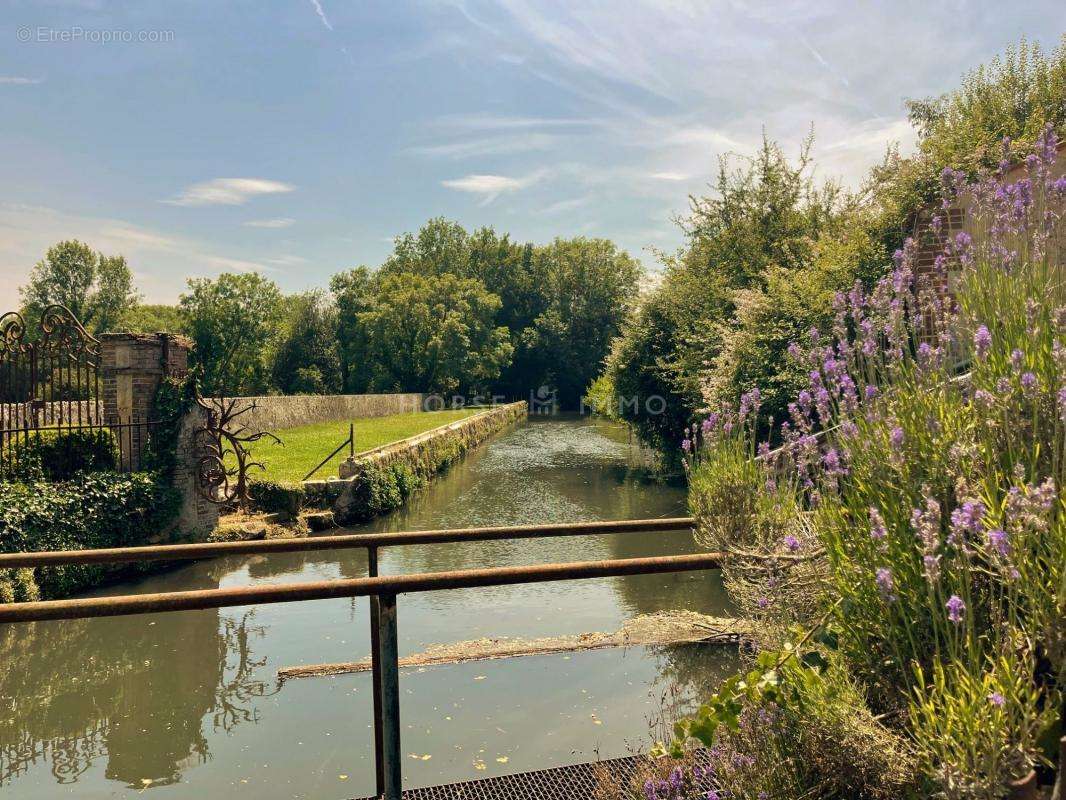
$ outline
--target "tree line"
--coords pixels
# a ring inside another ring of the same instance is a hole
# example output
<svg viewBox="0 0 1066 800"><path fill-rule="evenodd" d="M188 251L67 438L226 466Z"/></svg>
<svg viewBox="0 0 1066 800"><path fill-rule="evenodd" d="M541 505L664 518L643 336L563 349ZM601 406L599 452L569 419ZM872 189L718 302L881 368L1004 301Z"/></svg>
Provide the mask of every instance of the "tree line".
<svg viewBox="0 0 1066 800"><path fill-rule="evenodd" d="M557 239L543 246L518 242L487 227L469 233L458 224L439 217L395 240L393 251L377 269L361 266L333 275L328 288L287 295L272 280L257 273L224 273L215 278L191 278L176 305L143 304L133 284L132 273L123 256L107 256L78 241L59 242L33 269L28 284L21 289L24 313L32 320L50 303L65 303L91 331L174 332L189 335L195 343L193 357L205 393L232 395L412 391L446 395L523 397L545 385L556 392L563 406L575 406L596 374L634 304L643 273L641 264L608 240L591 238Z"/></svg>

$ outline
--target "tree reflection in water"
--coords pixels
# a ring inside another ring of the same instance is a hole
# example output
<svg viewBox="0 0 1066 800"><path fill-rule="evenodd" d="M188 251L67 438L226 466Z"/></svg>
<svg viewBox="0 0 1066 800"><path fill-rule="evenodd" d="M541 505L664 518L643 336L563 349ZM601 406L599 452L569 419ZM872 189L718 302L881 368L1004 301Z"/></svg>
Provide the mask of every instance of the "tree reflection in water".
<svg viewBox="0 0 1066 800"><path fill-rule="evenodd" d="M266 661L254 657L252 640L263 635L251 610L239 618L221 617L216 610L138 617L8 625L0 629L0 768L0 787L6 786L39 764L48 764L57 784L73 784L100 758L106 756L105 777L136 787L179 782L184 766L209 760L208 745L201 726L207 717L215 730L230 731L239 724L259 721L255 701L274 692L256 674Z"/></svg>

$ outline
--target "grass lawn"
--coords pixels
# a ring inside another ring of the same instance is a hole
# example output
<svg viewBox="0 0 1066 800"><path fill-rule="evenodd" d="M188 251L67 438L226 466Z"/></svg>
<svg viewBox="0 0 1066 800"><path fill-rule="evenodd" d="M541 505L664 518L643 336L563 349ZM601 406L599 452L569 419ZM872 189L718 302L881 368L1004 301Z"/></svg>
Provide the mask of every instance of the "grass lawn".
<svg viewBox="0 0 1066 800"><path fill-rule="evenodd" d="M279 481L299 481L317 464L338 446L347 439L350 422L344 421L321 423L273 431L282 441L281 446L267 439L251 445L252 459L264 463L266 472L253 471L253 477L263 477ZM472 415L483 409L463 409L426 412L418 412L355 420L355 449L356 453L406 438L434 428ZM347 447L314 475L315 479L336 476L338 464L349 454Z"/></svg>

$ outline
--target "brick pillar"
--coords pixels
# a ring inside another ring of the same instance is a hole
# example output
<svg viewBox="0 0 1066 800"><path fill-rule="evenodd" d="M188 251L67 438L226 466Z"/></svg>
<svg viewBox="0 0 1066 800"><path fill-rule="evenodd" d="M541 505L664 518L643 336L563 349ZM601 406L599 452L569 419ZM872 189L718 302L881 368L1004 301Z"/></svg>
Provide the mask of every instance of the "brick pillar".
<svg viewBox="0 0 1066 800"><path fill-rule="evenodd" d="M179 376L187 373L189 356L193 343L187 337L168 334L99 333L104 420L108 423L116 423L123 463L133 469L140 467L147 439L147 427L139 423L155 421L153 403L157 389L165 376ZM176 461L173 479L175 487L181 491L183 500L177 524L177 534L185 538L202 539L217 526L219 511L217 506L201 496L197 488L197 466L202 455L195 433L205 423L205 413L195 406L182 422L176 445ZM161 538L168 532L160 532Z"/></svg>
<svg viewBox="0 0 1066 800"><path fill-rule="evenodd" d="M188 371L188 357L193 343L187 337L163 334L100 333L100 370L103 388L103 410L105 423L120 426L115 429L122 457L122 463L135 471L140 465L147 437L147 429L143 424L153 420L153 400L164 375L179 375Z"/></svg>

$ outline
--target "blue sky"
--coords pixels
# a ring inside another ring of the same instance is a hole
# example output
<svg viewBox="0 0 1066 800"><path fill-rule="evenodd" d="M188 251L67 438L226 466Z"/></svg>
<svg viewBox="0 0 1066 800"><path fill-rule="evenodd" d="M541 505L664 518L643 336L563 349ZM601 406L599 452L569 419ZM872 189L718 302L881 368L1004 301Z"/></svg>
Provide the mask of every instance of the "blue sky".
<svg viewBox="0 0 1066 800"><path fill-rule="evenodd" d="M951 89L963 71L987 59L1024 34L1050 48L1066 26L1066 8L1060 3L753 2L470 0L359 0L68 2L0 2L0 310L12 307L30 267L54 241L75 236L108 253L125 253L148 302L173 302L190 276L212 276L227 270L260 270L289 292L326 284L333 273L358 264L378 265L390 249L392 237L440 214L472 227L489 224L523 241L578 235L610 237L653 268L652 248L674 249L681 241L673 217L686 210L688 193L704 191L721 153L750 151L764 130L793 151L813 123L820 174L855 182L892 141L913 145L902 101Z"/></svg>

